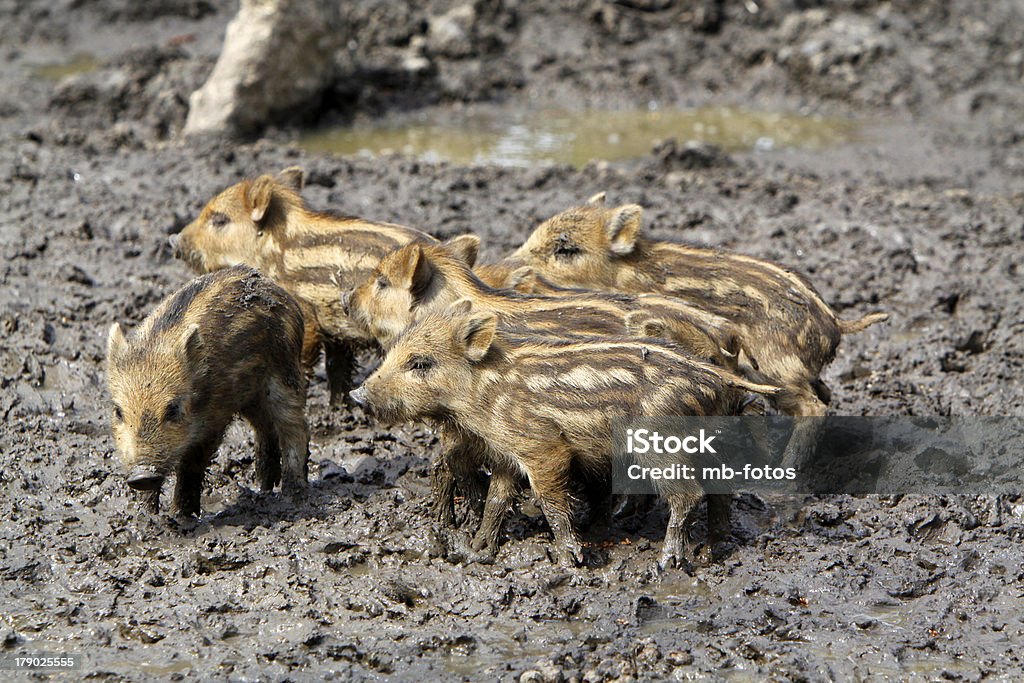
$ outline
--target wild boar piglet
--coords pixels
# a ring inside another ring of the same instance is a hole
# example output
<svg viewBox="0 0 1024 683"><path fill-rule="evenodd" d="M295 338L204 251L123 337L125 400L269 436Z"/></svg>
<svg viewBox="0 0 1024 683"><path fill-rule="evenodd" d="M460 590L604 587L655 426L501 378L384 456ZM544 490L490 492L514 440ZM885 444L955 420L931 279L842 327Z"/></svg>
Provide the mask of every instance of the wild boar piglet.
<svg viewBox="0 0 1024 683"><path fill-rule="evenodd" d="M352 325L341 309L337 290L355 286L368 275L383 255L408 242L435 243L434 238L413 228L310 209L300 193L305 175L300 167L291 167L274 176L264 175L229 186L209 201L193 221L169 240L176 256L200 274L235 265L250 265L273 279L296 298L306 314L304 356L307 367L314 364L324 349L332 404L346 399L357 352L372 342L360 327Z"/></svg>
<svg viewBox="0 0 1024 683"><path fill-rule="evenodd" d="M144 501L153 512L159 509L159 492L166 477L176 475L174 506L182 514L199 514L203 477L235 414L249 420L256 434L256 472L261 490L270 491L280 480L286 490L297 491L306 484L308 441L305 417L306 378L301 363L304 322L301 308L289 294L260 273L243 265L198 277L161 302L128 337L115 322L108 335L107 376L111 400L111 423L117 450L131 488L145 492Z"/></svg>
<svg viewBox="0 0 1024 683"><path fill-rule="evenodd" d="M665 341L620 337L558 339L550 336L516 334L499 329L497 315L490 311L475 311L470 300L461 300L446 308L423 315L395 344L376 371L352 394L355 401L367 404L384 419L395 421L429 418L478 438L528 480L553 532L557 554L566 563L582 562L582 547L571 520L570 475L574 471L592 481L611 479L614 417L730 414L743 392L774 393L774 387L753 384L715 366L694 359ZM692 557L692 548L683 528L688 515L704 494L698 483L688 482L665 493L672 513L662 555L662 564L667 565ZM492 484L486 505L509 506ZM710 521L721 533L722 519Z"/></svg>
<svg viewBox="0 0 1024 683"><path fill-rule="evenodd" d="M860 331L889 317L884 313L872 313L856 320L841 320L804 276L776 263L747 255L646 238L641 235L643 209L634 203L611 208L605 207L602 193L583 206L569 209L543 222L506 261L506 265L530 266L545 280L562 287L582 287L630 293L654 293L672 296L728 320L739 333L740 361L745 377L778 385L782 390L774 400L781 413L797 416L824 416L831 392L819 376L825 366L833 360L842 335ZM791 439L785 458L792 464L799 464L813 445L813 434ZM804 427L812 427L815 421L805 421Z"/></svg>
<svg viewBox="0 0 1024 683"><path fill-rule="evenodd" d="M727 368L734 368L737 357L737 336L728 321L671 297L655 295L638 296L600 292L576 291L555 297L495 289L484 284L470 267L480 240L467 234L440 245L409 244L385 256L367 279L345 298L343 305L350 318L367 329L385 349L392 346L417 317L444 308L461 299L469 298L477 310L494 312L503 330L560 336L642 336L669 339L690 355ZM453 500L458 484L469 481L474 492L478 487L474 473L483 466L493 474L492 487L502 487L519 477L504 472L508 459L465 446L465 436L440 425L439 431L446 450L434 465L435 517L446 525L454 523ZM488 507L473 549L494 552L500 520L490 515L497 509Z"/></svg>

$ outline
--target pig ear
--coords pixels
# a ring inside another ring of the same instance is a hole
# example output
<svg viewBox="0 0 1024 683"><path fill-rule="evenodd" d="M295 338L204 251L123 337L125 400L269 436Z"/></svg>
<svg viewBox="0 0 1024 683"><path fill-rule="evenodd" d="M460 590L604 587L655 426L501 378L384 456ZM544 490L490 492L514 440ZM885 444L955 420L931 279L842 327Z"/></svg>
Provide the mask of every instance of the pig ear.
<svg viewBox="0 0 1024 683"><path fill-rule="evenodd" d="M411 291L414 297L420 297L427 289L433 280L434 276L434 267L422 250L418 250L419 256L412 274Z"/></svg>
<svg viewBox="0 0 1024 683"><path fill-rule="evenodd" d="M473 302L471 298L466 297L457 300L448 306L447 313L451 316L456 317L469 315L473 309Z"/></svg>
<svg viewBox="0 0 1024 683"><path fill-rule="evenodd" d="M118 323L114 322L111 326L108 333L107 355L108 360L119 355L125 350L127 343L121 327Z"/></svg>
<svg viewBox="0 0 1024 683"><path fill-rule="evenodd" d="M251 184L248 190L247 195L248 202L251 210L251 219L256 223L260 223L265 216L273 199L274 179L268 175L263 175L254 180Z"/></svg>
<svg viewBox="0 0 1024 683"><path fill-rule="evenodd" d="M461 336L465 355L470 361L477 362L484 358L491 347L496 333L497 319L494 313L488 312L478 312L468 316L463 324Z"/></svg>
<svg viewBox="0 0 1024 683"><path fill-rule="evenodd" d="M595 206L602 207L605 205L606 197L606 193L603 191L593 195L586 200L586 205L591 206Z"/></svg>
<svg viewBox="0 0 1024 683"><path fill-rule="evenodd" d="M623 256L632 252L641 227L643 209L639 205L632 204L619 207L613 210L606 224L606 229L610 244L610 252Z"/></svg>
<svg viewBox="0 0 1024 683"><path fill-rule="evenodd" d="M203 341L198 325L192 323L186 331L184 341L184 349L186 356L189 360L197 360L202 349Z"/></svg>
<svg viewBox="0 0 1024 683"><path fill-rule="evenodd" d="M464 262L471 268L476 264L480 245L480 239L477 235L471 234L465 234L450 239L443 244L446 249L452 253L455 257Z"/></svg>
<svg viewBox="0 0 1024 683"><path fill-rule="evenodd" d="M301 192L304 186L304 170L298 166L291 166L281 171L277 176L277 182L282 185L292 190L297 193Z"/></svg>
<svg viewBox="0 0 1024 683"><path fill-rule="evenodd" d="M433 268L423 251L422 246L418 244L412 244L402 248L402 254L395 267L396 271L394 281L400 283L408 289L415 298L421 295L429 285L433 277Z"/></svg>
<svg viewBox="0 0 1024 683"><path fill-rule="evenodd" d="M514 270L508 277L504 287L524 293L532 293L535 291L537 275L535 269L529 266L524 266Z"/></svg>

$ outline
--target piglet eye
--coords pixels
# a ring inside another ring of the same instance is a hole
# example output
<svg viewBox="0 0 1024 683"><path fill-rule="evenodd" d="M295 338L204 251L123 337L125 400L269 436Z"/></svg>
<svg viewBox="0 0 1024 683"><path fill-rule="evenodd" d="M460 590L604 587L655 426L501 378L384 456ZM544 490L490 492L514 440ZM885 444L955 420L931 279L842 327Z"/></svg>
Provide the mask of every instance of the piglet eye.
<svg viewBox="0 0 1024 683"><path fill-rule="evenodd" d="M420 355L411 357L407 363L407 368L412 371L421 372L425 372L434 368L436 364L436 360L434 358L427 356L418 356Z"/></svg>
<svg viewBox="0 0 1024 683"><path fill-rule="evenodd" d="M115 420L119 422L123 421L123 412L120 406L115 404L113 407L113 413Z"/></svg>
<svg viewBox="0 0 1024 683"><path fill-rule="evenodd" d="M390 285L388 281L383 275L379 275L376 280L377 287L381 289L386 288Z"/></svg>
<svg viewBox="0 0 1024 683"><path fill-rule="evenodd" d="M215 228L219 229L225 227L230 221L229 217L225 213L216 212L212 214L210 219L211 225Z"/></svg>
<svg viewBox="0 0 1024 683"><path fill-rule="evenodd" d="M182 407L180 401L174 401L166 407L163 417L163 421L168 422L176 422L180 420L182 416Z"/></svg>

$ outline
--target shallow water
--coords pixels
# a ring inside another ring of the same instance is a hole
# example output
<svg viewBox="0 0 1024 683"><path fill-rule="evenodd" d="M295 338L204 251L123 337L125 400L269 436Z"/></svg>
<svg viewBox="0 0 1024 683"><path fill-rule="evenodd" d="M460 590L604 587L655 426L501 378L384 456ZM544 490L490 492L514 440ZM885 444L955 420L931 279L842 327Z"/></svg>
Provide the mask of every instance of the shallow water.
<svg viewBox="0 0 1024 683"><path fill-rule="evenodd" d="M499 108L479 108L463 114L430 110L397 120L365 122L315 131L300 138L299 145L308 151L346 155L397 152L427 160L523 167L548 162L562 163L580 167L593 160L619 161L637 158L649 152L657 141L673 137L681 141L693 140L715 144L727 150L770 150L782 148L822 149L856 140L861 128L854 120L719 107L692 109L649 109L625 111L590 110L585 112L504 110Z"/></svg>
<svg viewBox="0 0 1024 683"><path fill-rule="evenodd" d="M69 76L92 72L99 68L101 62L92 54L80 53L72 56L66 61L43 64L34 67L33 72L36 77L44 80L57 81Z"/></svg>

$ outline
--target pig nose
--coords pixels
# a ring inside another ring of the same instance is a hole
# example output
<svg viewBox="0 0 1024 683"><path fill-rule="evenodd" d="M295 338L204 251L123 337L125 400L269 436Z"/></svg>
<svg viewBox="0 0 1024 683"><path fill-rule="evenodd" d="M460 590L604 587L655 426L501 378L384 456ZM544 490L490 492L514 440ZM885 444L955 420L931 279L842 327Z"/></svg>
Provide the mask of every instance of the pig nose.
<svg viewBox="0 0 1024 683"><path fill-rule="evenodd" d="M180 234L173 234L168 237L168 243L176 257L179 255Z"/></svg>
<svg viewBox="0 0 1024 683"><path fill-rule="evenodd" d="M364 384L351 391L350 396L358 405L365 406L367 402L367 391Z"/></svg>
<svg viewBox="0 0 1024 683"><path fill-rule="evenodd" d="M132 470L129 474L127 480L128 486L135 490L148 491L156 489L160 487L164 478L161 474L149 469L139 467Z"/></svg>
<svg viewBox="0 0 1024 683"><path fill-rule="evenodd" d="M341 293L340 298L340 304L343 312L346 316L350 316L350 306L352 295L352 290L346 290Z"/></svg>

